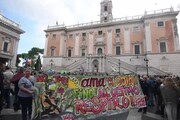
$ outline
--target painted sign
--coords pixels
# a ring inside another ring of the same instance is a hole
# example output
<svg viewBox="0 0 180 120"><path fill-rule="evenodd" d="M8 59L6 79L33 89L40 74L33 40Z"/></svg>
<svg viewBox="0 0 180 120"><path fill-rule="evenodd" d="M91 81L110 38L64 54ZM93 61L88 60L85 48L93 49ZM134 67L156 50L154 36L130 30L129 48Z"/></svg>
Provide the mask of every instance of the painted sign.
<svg viewBox="0 0 180 120"><path fill-rule="evenodd" d="M131 108L138 107L142 107L146 106L146 102L139 83L137 75L131 75L109 76L64 76L56 75L50 76L42 75L37 77L37 83L34 85L36 86L35 93L33 118L36 119L50 117L50 118L57 117L63 120L74 120L80 118L85 119L91 118L93 116L103 115L108 113L115 113L115 112L119 113L122 111L127 110Z"/></svg>

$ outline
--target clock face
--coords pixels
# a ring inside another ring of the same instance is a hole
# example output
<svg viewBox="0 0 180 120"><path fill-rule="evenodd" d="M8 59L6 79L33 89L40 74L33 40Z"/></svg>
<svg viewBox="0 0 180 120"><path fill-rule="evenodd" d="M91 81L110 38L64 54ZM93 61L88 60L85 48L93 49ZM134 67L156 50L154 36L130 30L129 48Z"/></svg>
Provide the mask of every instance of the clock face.
<svg viewBox="0 0 180 120"><path fill-rule="evenodd" d="M107 16L108 14L109 13L105 12L104 11L103 16Z"/></svg>

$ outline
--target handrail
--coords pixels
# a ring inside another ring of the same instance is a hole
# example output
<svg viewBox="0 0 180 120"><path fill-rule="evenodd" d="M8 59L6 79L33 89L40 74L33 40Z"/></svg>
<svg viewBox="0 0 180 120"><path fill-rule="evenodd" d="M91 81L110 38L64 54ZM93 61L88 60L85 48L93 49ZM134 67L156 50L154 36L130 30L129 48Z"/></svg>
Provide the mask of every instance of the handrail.
<svg viewBox="0 0 180 120"><path fill-rule="evenodd" d="M159 72L160 74L167 75L171 75L168 73L163 71L152 66L149 66L149 69L153 71Z"/></svg>
<svg viewBox="0 0 180 120"><path fill-rule="evenodd" d="M136 73L136 67L121 60L119 60L115 58L111 57L107 57L107 59L111 60L107 62L109 62L118 66L120 65L121 66L120 67L132 72ZM113 61L115 62L112 62ZM120 64L119 63L120 61Z"/></svg>

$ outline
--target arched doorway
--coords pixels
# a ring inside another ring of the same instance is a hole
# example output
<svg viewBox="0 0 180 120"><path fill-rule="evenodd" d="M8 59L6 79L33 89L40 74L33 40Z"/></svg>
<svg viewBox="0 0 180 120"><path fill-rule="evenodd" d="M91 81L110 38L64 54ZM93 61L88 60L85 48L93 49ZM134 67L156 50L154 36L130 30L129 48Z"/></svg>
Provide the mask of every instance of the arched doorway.
<svg viewBox="0 0 180 120"><path fill-rule="evenodd" d="M92 72L98 72L99 68L99 62L96 58L92 63L93 64L92 67Z"/></svg>

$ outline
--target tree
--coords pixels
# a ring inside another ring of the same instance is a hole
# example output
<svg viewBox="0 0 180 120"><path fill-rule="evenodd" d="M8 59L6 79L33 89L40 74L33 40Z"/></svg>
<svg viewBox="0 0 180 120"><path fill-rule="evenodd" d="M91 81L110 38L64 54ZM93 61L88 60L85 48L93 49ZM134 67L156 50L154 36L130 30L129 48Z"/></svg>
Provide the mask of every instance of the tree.
<svg viewBox="0 0 180 120"><path fill-rule="evenodd" d="M44 50L45 49L41 49L37 47L32 47L34 48L30 48L32 49L27 52L29 53L25 53L19 54L17 55L17 59L16 64L18 65L20 62L19 58L23 58L25 60L24 65L25 67L29 66L34 67L36 66L34 64L35 62L38 58L36 57L39 57L39 54L43 54Z"/></svg>
<svg viewBox="0 0 180 120"><path fill-rule="evenodd" d="M40 55L39 55L36 61L35 66L35 70L39 71L39 69L40 71L42 66L41 62Z"/></svg>

